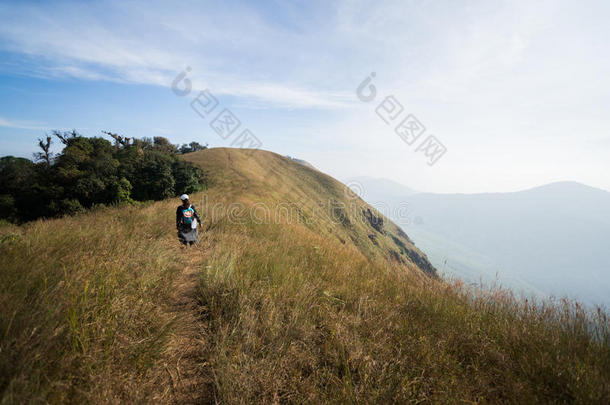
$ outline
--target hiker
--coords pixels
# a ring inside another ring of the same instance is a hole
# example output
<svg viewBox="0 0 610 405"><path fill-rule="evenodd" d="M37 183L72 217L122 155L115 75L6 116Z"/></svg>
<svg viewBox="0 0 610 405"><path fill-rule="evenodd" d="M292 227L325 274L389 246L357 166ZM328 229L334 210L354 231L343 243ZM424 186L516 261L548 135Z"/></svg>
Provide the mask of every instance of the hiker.
<svg viewBox="0 0 610 405"><path fill-rule="evenodd" d="M194 207L190 202L187 194L181 195L182 205L178 206L176 212L176 225L180 242L186 246L191 246L194 244L198 243L198 232L197 225L201 226L201 221Z"/></svg>

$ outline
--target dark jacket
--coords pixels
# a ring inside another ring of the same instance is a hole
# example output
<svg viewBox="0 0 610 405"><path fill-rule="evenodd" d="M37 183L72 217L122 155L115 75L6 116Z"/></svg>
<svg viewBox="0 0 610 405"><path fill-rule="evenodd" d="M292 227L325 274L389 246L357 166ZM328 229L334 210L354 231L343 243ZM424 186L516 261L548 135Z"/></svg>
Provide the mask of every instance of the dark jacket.
<svg viewBox="0 0 610 405"><path fill-rule="evenodd" d="M185 218L183 213L183 209L184 210L189 208L186 208L182 205L181 205L177 207L176 212L176 226L178 230L183 229L190 228L191 224L185 222ZM197 220L199 225L201 225L201 221L195 208L191 203L190 207L193 211L193 215L192 218Z"/></svg>

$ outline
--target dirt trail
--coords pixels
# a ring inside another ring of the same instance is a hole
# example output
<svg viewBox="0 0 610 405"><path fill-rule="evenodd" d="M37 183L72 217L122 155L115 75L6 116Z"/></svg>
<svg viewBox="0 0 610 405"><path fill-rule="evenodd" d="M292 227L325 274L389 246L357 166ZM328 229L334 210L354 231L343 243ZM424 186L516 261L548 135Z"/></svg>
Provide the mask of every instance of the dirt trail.
<svg viewBox="0 0 610 405"><path fill-rule="evenodd" d="M202 309L197 299L198 276L202 270L206 247L206 238L202 237L201 245L189 249L183 248L184 258L184 271L174 280L172 297L166 310L175 318L169 340L156 371L156 393L153 398L154 402L165 403L196 404L215 404L214 383L212 372L205 360L205 351L207 344L206 333L206 323L202 316Z"/></svg>

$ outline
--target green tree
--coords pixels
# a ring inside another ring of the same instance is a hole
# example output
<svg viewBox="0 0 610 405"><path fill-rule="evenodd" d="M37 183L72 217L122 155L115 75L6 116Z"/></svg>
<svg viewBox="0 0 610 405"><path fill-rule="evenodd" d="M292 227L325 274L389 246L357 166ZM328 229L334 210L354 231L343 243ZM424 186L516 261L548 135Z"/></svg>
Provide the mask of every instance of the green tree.
<svg viewBox="0 0 610 405"><path fill-rule="evenodd" d="M37 183L39 175L36 165L28 159L10 156L0 158L0 217L11 220L17 220L22 218L33 205L37 204L41 200L35 201L30 200L33 194L32 185Z"/></svg>
<svg viewBox="0 0 610 405"><path fill-rule="evenodd" d="M178 152L182 154L183 154L200 151L208 148L208 144L204 145L202 145L197 142L193 141L188 144L182 144L179 149Z"/></svg>
<svg viewBox="0 0 610 405"><path fill-rule="evenodd" d="M158 151L170 154L174 154L178 152L176 146L171 143L167 138L163 137L154 137L153 140L153 148Z"/></svg>
<svg viewBox="0 0 610 405"><path fill-rule="evenodd" d="M66 146L60 155L56 158L57 180L64 189L69 198L78 200L82 206L89 207L96 203L111 203L118 200L116 185L119 181L118 170L120 163L113 155L113 148L110 142L102 138L87 138L78 136L67 140Z"/></svg>
<svg viewBox="0 0 610 405"><path fill-rule="evenodd" d="M185 193L192 193L201 190L202 186L205 182L205 175L201 169L181 159L176 159L173 165L173 172L175 180L175 189L178 194Z"/></svg>
<svg viewBox="0 0 610 405"><path fill-rule="evenodd" d="M51 152L51 136L38 140L42 151L35 154L38 164L26 159L9 156L0 158L0 217L14 221L26 221L42 217L51 217L73 214L96 204L129 203L134 200L158 200L171 197L177 193L190 193L200 190L205 182L204 173L198 168L178 157L176 147L163 137L137 139L124 137L110 132L104 132L114 140L114 145L109 140L98 137L87 138L74 131L66 132L52 131L65 147L56 157ZM205 147L193 141L188 147L198 150Z"/></svg>
<svg viewBox="0 0 610 405"><path fill-rule="evenodd" d="M132 181L134 198L138 200L156 200L170 197L175 195L175 181L173 176L172 167L175 157L157 150L147 150L144 154L139 163L137 172L133 174L134 177Z"/></svg>

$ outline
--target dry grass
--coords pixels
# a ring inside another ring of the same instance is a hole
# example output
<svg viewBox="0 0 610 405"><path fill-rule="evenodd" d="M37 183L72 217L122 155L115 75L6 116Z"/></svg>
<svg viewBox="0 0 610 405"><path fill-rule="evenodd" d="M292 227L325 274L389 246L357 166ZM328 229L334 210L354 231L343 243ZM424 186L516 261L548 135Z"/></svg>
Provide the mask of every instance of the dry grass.
<svg viewBox="0 0 610 405"><path fill-rule="evenodd" d="M173 238L168 232L174 219L165 214L174 204L161 203L155 205L97 210L76 217L30 223L20 228L5 226L1 228L4 235L16 235L0 245L0 387L2 403L45 402L82 402L93 399L103 402L129 401L138 400L147 391L145 374L160 356L166 342L172 318L162 310L161 303L167 300L172 280L180 270L179 248L172 248Z"/></svg>
<svg viewBox="0 0 610 405"><path fill-rule="evenodd" d="M568 303L538 307L517 301L504 291L474 294L458 285L420 282L407 273L380 263L371 263L356 251L338 243L333 243L310 232L284 226L263 226L251 224L237 232L230 227L216 234L216 247L205 264L200 293L210 332L206 358L215 377L217 397L222 403L283 402L338 403L435 402L604 403L609 397L610 350L606 314L587 314L583 309ZM591 330L597 331L597 339L592 337Z"/></svg>
<svg viewBox="0 0 610 405"><path fill-rule="evenodd" d="M314 211L319 199L329 195L340 201L343 190L331 178L263 152L251 160L239 151L213 150L189 156L215 175L215 186L194 198L200 213L211 212L213 204L222 203L206 220L200 248L188 253L178 248L173 230L174 201L136 207L107 208L72 218L36 222L20 228L3 225L0 264L0 393L2 403L45 402L97 402L344 403L349 402L608 403L610 399L610 336L607 316L604 311L590 312L571 302L533 303L517 300L504 290L472 291L456 283L441 282L422 275L402 251L399 260L390 252L398 248L390 236L399 236L393 224L385 223L375 245L368 236L372 231L348 212L345 222L331 221L327 214ZM302 218L315 217L311 222L262 223L231 211L230 202L274 204L288 200L299 205Z"/></svg>

